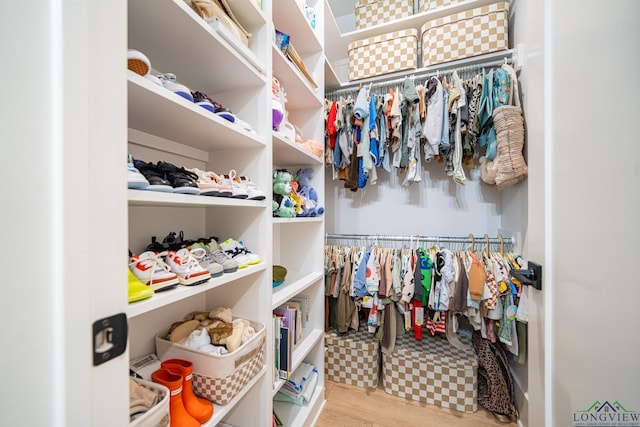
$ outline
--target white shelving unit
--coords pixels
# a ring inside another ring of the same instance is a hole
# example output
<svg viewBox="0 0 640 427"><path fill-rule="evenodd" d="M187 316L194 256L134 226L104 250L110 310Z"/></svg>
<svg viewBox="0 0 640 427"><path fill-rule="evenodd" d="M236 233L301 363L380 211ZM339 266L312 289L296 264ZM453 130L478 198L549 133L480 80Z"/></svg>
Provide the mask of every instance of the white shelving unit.
<svg viewBox="0 0 640 427"><path fill-rule="evenodd" d="M271 129L271 78L276 75L287 92L289 121L297 126L306 138L323 142L323 93L324 71L323 28L312 29L296 0L263 1L261 11L253 0L233 1L234 12L252 34L248 47L235 40L224 28L210 25L194 12L188 0L128 0L128 48L139 50L149 57L154 74L175 73L177 81L193 91L200 91L229 109L253 128L251 133L131 71L127 71L128 113L128 150L135 158L149 162L165 161L189 168L195 167L224 174L233 169L240 175L246 175L268 194L266 200L258 201L133 190L128 190L129 248L135 254L143 252L153 236L160 241L169 233L182 231L187 239L216 236L219 242L229 238L243 241L249 250L261 256L260 263L191 287L179 286L128 306L130 337L129 356L133 358L155 352L154 335L193 310L210 310L219 306L231 307L234 315L262 323L268 328L265 368L255 377L226 406L215 405L214 417L204 425L213 427L221 422L241 426L270 426L274 406L272 399L282 383L274 384L272 310L295 295L306 294L310 301L310 321L293 353L294 367L305 361L314 364L320 373L312 404L304 407L278 403L278 415L290 425L312 425L324 404L323 353L324 306L323 260L324 217L273 219L271 209L272 173L275 168L286 168L295 174L300 168L311 167L314 171L313 185L322 198L324 194L324 162ZM287 32L318 86L314 89L273 43L273 28ZM286 282L280 288L272 289L272 268L274 264L285 265L289 271ZM324 3L310 0L306 3L316 11L318 22L322 22Z"/></svg>
<svg viewBox="0 0 640 427"><path fill-rule="evenodd" d="M273 218L271 222L273 235L273 264L286 267L288 272L284 283L272 291L271 308L275 309L296 295L306 295L309 299L309 323L303 331L303 339L297 343L292 352L292 371L304 361L313 364L319 372L318 383L308 407L273 401L273 410L286 426L304 426L313 425L324 405L324 269L323 262L324 240L324 216L310 218ZM322 143L324 139L324 120L323 109L324 87L324 72L323 31L324 3L320 0L307 0L306 5L315 11L317 27L312 29L297 0L278 0L273 2L273 27L289 35L292 43L318 87L314 89L274 43L271 47L273 67L273 76L277 78L287 94L286 107L289 121L301 130L302 136ZM274 130L271 140L273 169L286 169L294 175L301 168L312 168L314 172L312 183L320 198L324 199L324 170L323 159L314 156ZM276 379L271 388L271 397L275 395L285 382Z"/></svg>

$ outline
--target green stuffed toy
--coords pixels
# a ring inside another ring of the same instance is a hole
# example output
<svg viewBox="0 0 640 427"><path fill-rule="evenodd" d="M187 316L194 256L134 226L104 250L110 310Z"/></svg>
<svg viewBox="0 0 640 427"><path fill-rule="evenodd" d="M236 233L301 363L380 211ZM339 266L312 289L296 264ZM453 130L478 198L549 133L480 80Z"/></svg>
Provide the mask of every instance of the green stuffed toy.
<svg viewBox="0 0 640 427"><path fill-rule="evenodd" d="M273 195L272 208L274 217L278 217L291 218L296 216L296 206L294 201L290 195L292 191L291 182L293 178L291 174L286 169L279 169L274 171L273 178Z"/></svg>

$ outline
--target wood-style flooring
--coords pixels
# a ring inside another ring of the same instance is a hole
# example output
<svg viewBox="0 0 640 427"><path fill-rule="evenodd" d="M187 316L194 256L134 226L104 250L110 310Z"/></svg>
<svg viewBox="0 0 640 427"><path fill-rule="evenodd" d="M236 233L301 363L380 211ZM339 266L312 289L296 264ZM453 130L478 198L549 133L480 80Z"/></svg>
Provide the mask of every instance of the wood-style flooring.
<svg viewBox="0 0 640 427"><path fill-rule="evenodd" d="M501 426L510 427L516 424L502 424L495 419L493 415L478 405L478 411L472 414L464 413L434 405L430 405L387 394L380 383L377 389L366 389L325 380L325 393L326 403L315 427L401 427L405 426L470 427Z"/></svg>

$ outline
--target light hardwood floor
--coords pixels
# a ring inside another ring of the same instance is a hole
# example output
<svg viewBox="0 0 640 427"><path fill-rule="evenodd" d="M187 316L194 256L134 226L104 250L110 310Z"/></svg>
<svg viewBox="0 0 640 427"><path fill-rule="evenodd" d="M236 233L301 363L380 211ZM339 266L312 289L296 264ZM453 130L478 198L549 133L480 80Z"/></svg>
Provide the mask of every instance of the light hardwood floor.
<svg viewBox="0 0 640 427"><path fill-rule="evenodd" d="M478 406L478 411L472 414L465 413L398 397L386 393L380 383L377 389L366 389L334 382L327 380L325 392L326 403L324 409L315 427L395 427L408 426L471 427L500 426L510 427L516 424L503 424L497 421L489 412Z"/></svg>

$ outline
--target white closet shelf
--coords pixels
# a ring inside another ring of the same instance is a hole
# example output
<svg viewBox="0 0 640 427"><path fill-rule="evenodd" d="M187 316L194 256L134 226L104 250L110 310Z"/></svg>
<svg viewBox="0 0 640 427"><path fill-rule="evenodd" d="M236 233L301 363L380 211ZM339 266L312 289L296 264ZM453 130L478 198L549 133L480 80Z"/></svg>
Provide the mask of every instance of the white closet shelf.
<svg viewBox="0 0 640 427"><path fill-rule="evenodd" d="M292 355L292 372L296 370L305 359L315 345L319 343L324 337L324 331L320 329L310 329L312 330L302 329L302 340L295 345Z"/></svg>
<svg viewBox="0 0 640 427"><path fill-rule="evenodd" d="M140 50L149 58L152 68L162 73L174 73L180 83L184 84L194 91L198 90L206 93L213 98L217 94L250 87L261 87L266 79L264 57L257 67L253 60L256 56L243 44L239 49L228 41L195 13L183 0L137 0L128 2L129 24L129 48Z"/></svg>
<svg viewBox="0 0 640 427"><path fill-rule="evenodd" d="M258 381L262 379L266 373L267 370L265 366L257 375L250 379L248 383L239 391L237 395L232 398L230 402L225 405L214 404L214 412L212 418L201 426L204 427L215 427L230 413L238 402L256 385Z"/></svg>
<svg viewBox="0 0 640 427"><path fill-rule="evenodd" d="M317 53L322 51L322 44L318 37L317 33L312 29L306 18L305 11L300 8L296 0L277 0L272 2L273 12L273 22L276 29L290 35L290 40L298 53L303 57L309 54ZM322 25L318 21L315 25Z"/></svg>
<svg viewBox="0 0 640 427"><path fill-rule="evenodd" d="M253 28L259 27L263 25L267 22L262 10L259 9L258 6L254 0L236 0L229 2L233 12L241 23L249 30L253 32Z"/></svg>
<svg viewBox="0 0 640 427"><path fill-rule="evenodd" d="M279 378L275 380L272 392L272 398L277 393L284 384L286 380L280 379Z"/></svg>
<svg viewBox="0 0 640 427"><path fill-rule="evenodd" d="M144 78L128 70L128 83L129 127L144 132L207 151L214 149L240 148L266 146L264 139L256 134L248 132L236 125Z"/></svg>
<svg viewBox="0 0 640 427"><path fill-rule="evenodd" d="M273 58L273 76L277 78L280 82L285 91L287 99L286 108L290 110L317 108L322 105L322 100L319 98L317 90L312 88L303 75L298 71L293 63L287 59L280 49L274 44L272 44Z"/></svg>
<svg viewBox="0 0 640 427"><path fill-rule="evenodd" d="M202 196L160 192L156 191L128 189L127 192L129 206L153 206L176 207L195 207L199 208L206 207L227 207L266 208L267 204L264 200L260 201L241 199L226 197Z"/></svg>
<svg viewBox="0 0 640 427"><path fill-rule="evenodd" d="M238 279L252 275L265 270L267 264L262 263L239 269L233 273L226 273L219 277L213 278L203 284L192 286L187 286L179 285L172 289L165 291L156 293L150 298L137 302L129 304L127 310L127 317L130 319L135 317L166 306L178 301L197 295L204 293L212 289L232 283Z"/></svg>
<svg viewBox="0 0 640 427"><path fill-rule="evenodd" d="M273 157L273 164L279 167L284 167L308 165L311 166L322 165L323 160L313 155L296 144L283 137L277 132L274 131L272 135Z"/></svg>
<svg viewBox="0 0 640 427"><path fill-rule="evenodd" d="M325 403L324 394L324 387L317 385L310 403L306 406L295 405L295 404L284 402L273 402L273 408L274 410L285 426L307 426L314 425L323 408Z"/></svg>
<svg viewBox="0 0 640 427"><path fill-rule="evenodd" d="M316 222L320 223L323 222L323 216L318 216L314 217L299 217L289 218L273 217L273 223L276 224L299 223L311 223Z"/></svg>
<svg viewBox="0 0 640 427"><path fill-rule="evenodd" d="M325 53L331 62L344 59L350 43L354 41L364 39L378 35L407 29L414 28L420 31L420 27L428 21L456 13L473 8L484 6L496 2L496 0L467 0L456 4L447 6L430 11L415 14L389 22L373 25L364 29L341 33L333 15L325 16Z"/></svg>
<svg viewBox="0 0 640 427"><path fill-rule="evenodd" d="M515 49L508 49L453 61L411 70L407 70L359 80L342 84L336 87L328 87L327 95L329 95L334 91L342 89L351 88L356 91L361 84L376 83L384 84L386 82L391 81L409 76L415 76L417 78L425 74L440 72L445 72L466 67L481 66L484 64L496 63L497 64L505 58L512 58L516 51Z"/></svg>
<svg viewBox="0 0 640 427"><path fill-rule="evenodd" d="M341 82L330 61L325 57L324 69L325 79L325 88L336 88L341 86Z"/></svg>
<svg viewBox="0 0 640 427"><path fill-rule="evenodd" d="M272 300L272 310L283 304L306 289L310 287L325 275L321 272L313 272L309 273L298 270L292 270L288 269L286 278L284 283L273 289Z"/></svg>

